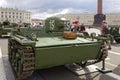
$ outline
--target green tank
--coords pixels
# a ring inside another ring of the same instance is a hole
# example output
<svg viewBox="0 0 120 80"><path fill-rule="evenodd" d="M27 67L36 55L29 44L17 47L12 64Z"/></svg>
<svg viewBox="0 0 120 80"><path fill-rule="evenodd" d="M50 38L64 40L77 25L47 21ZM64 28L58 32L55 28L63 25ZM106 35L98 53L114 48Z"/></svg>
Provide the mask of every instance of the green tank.
<svg viewBox="0 0 120 80"><path fill-rule="evenodd" d="M2 37L2 26L0 24L0 37Z"/></svg>
<svg viewBox="0 0 120 80"><path fill-rule="evenodd" d="M61 20L58 18L49 18L45 21L46 23L44 24L46 24L44 28L21 28L14 30L13 35L9 40L9 60L14 72L16 76L16 80L20 80L25 79L29 76L34 72L34 70L50 68L53 67L67 64L76 63L82 64L83 66L87 66L86 62L87 63L90 59L91 60L93 61L87 65L93 64L102 60L107 57L106 52L107 51L104 46L101 46L101 44L99 41L95 40L87 39L80 37L78 37L74 39L67 39L63 37L63 32L69 28L67 27L66 29L64 22L67 26L67 22L69 23L69 21L65 22L65 21ZM60 22L59 25L57 25L57 22Z"/></svg>
<svg viewBox="0 0 120 80"><path fill-rule="evenodd" d="M7 20L3 22L0 26L0 37L9 36L10 36L11 30L16 27L16 24L15 23L11 23Z"/></svg>
<svg viewBox="0 0 120 80"><path fill-rule="evenodd" d="M116 43L120 43L120 27L114 26L115 27L110 27L110 33L113 37L116 42Z"/></svg>

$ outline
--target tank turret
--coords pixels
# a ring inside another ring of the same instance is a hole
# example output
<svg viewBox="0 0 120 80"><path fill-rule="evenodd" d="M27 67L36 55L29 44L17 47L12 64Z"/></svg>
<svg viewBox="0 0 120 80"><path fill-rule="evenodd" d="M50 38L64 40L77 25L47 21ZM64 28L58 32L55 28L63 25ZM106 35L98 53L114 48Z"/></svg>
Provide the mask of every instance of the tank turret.
<svg viewBox="0 0 120 80"><path fill-rule="evenodd" d="M45 21L46 31L60 32L63 32L65 30L69 30L70 25L70 21L68 20L62 20L61 18L53 17L49 17L51 18L47 18Z"/></svg>

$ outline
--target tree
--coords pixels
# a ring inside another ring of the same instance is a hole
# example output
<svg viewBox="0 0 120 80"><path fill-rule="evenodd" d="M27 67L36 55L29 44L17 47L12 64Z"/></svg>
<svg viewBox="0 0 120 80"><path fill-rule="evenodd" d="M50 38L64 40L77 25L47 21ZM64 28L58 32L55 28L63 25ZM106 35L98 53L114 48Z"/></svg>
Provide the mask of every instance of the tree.
<svg viewBox="0 0 120 80"><path fill-rule="evenodd" d="M3 23L4 26L9 25L10 25L10 22L7 20L6 19Z"/></svg>

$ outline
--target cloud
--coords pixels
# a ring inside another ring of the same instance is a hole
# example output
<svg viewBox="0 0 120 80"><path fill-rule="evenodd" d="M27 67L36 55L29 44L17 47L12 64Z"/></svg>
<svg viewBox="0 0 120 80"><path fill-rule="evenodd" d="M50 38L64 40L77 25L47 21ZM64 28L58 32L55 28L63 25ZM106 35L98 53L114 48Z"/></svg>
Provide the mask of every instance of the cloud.
<svg viewBox="0 0 120 80"><path fill-rule="evenodd" d="M32 12L32 17L46 18L44 17L54 15L58 14L73 13L85 12L96 13L97 9L97 0L46 0L48 1L42 0L0 0L0 6L5 7L18 8L23 10L27 10ZM103 0L103 12L106 13L116 12L120 12L120 0Z"/></svg>
<svg viewBox="0 0 120 80"><path fill-rule="evenodd" d="M71 12L72 13L85 11L84 12L88 11L91 12L95 12L95 6L97 5L92 5L96 3L96 0L88 0L90 1L82 0L47 0L49 1L41 0L6 0L7 4L7 5L4 6L6 7L10 7L15 8L13 7L25 10L28 10L32 12L32 17L38 16L43 18L45 16L55 15L58 14L69 13ZM92 7L89 7L90 6Z"/></svg>
<svg viewBox="0 0 120 80"><path fill-rule="evenodd" d="M44 19L48 17L54 16L60 14L64 14L69 13L69 9L63 9L62 11L54 13L50 13L52 14L46 12L40 13L38 13L36 14L37 13L33 14L32 18L37 18Z"/></svg>
<svg viewBox="0 0 120 80"><path fill-rule="evenodd" d="M3 7L7 5L7 4L6 0L0 0L0 7Z"/></svg>
<svg viewBox="0 0 120 80"><path fill-rule="evenodd" d="M83 9L79 10L71 8L65 8L67 9L62 9L61 11L61 9L57 11L59 12L50 13L46 12L40 13L34 13L32 16L32 18L36 18L45 19L45 18L57 15L61 14L74 13L78 13L87 12L87 11Z"/></svg>
<svg viewBox="0 0 120 80"><path fill-rule="evenodd" d="M120 0L104 0L103 3L103 9L105 13L120 13Z"/></svg>
<svg viewBox="0 0 120 80"><path fill-rule="evenodd" d="M6 0L8 4L7 7L17 7L21 9L34 10L35 11L36 10L40 12L50 12L49 10L51 10L51 14L53 12L59 11L57 10L62 9L68 8L79 9L77 10L85 8L87 9L87 7L90 8L87 10L92 9L93 9L94 4L93 6L93 4L97 1L95 0L88 0L90 1L82 0L47 0L49 1L41 0ZM91 8L89 7L88 7L88 5L92 7Z"/></svg>

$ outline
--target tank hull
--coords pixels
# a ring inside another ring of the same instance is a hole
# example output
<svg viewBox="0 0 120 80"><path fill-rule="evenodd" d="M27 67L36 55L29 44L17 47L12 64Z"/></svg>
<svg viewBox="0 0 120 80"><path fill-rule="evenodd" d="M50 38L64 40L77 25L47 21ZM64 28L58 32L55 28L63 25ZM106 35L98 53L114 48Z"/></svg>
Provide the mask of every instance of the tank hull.
<svg viewBox="0 0 120 80"><path fill-rule="evenodd" d="M14 29L13 35L10 37L9 42L9 60L15 74L16 78L16 80L20 80L25 79L32 74L33 71L39 69L44 69L57 66L74 63L80 63L84 66L88 66L85 64L81 62L86 62L89 60L94 60L89 65L93 64L93 63L101 61L101 60L106 58L107 54L107 51L104 46L102 47L100 42L96 40L93 41L93 40L89 38L87 39L80 37L78 37L74 39L67 39L63 37L62 32L46 32L44 28L40 29L36 28L19 28L15 30Z"/></svg>
<svg viewBox="0 0 120 80"><path fill-rule="evenodd" d="M90 44L80 44L74 45L76 44L70 45L59 46L53 47L49 47L39 48L35 48L35 69L41 69L57 66L67 64L74 63L78 63L84 61L91 60L95 60L99 59L101 55L100 50L100 44L98 43L94 43Z"/></svg>

